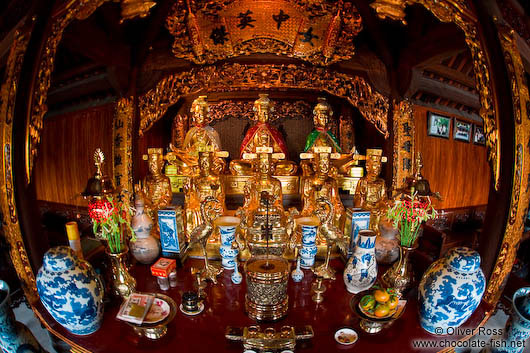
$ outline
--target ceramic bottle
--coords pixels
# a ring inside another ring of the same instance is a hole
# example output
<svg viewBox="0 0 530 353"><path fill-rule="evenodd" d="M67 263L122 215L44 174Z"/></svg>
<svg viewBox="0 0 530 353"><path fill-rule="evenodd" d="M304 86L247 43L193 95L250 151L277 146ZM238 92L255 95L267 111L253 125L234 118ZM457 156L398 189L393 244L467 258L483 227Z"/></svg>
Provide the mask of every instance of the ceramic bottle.
<svg viewBox="0 0 530 353"><path fill-rule="evenodd" d="M348 291L355 294L368 289L374 284L377 278L377 265L375 257L375 246L376 234L371 230L361 230L359 233L359 239L352 256L348 260L343 276L344 282Z"/></svg>

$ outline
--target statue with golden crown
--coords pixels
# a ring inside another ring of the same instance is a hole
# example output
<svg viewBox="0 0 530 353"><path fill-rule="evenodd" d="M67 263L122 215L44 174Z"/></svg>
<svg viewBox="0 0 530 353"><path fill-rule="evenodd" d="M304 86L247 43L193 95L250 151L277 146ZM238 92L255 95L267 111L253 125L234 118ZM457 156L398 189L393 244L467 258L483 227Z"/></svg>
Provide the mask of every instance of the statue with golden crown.
<svg viewBox="0 0 530 353"><path fill-rule="evenodd" d="M274 153L283 153L287 159L288 151L283 136L276 128L269 123L269 117L273 107L271 102L267 94L259 94L260 98L255 101L253 109L255 113L254 119L257 123L249 129L244 138L240 148L240 159L234 160L229 164L230 172L234 175L253 175L254 164L254 160L243 160L243 153L256 153L257 147L271 147ZM297 166L294 162L286 160L275 160L272 161L273 167L273 175L295 175L297 171Z"/></svg>
<svg viewBox="0 0 530 353"><path fill-rule="evenodd" d="M169 163L177 167L177 174L182 175L190 176L199 174L198 154L200 149L209 149L215 152L221 150L221 144L219 135L214 128L208 125L209 121L209 109L207 100L207 96L200 96L193 101L190 112L192 113L191 123L192 125L186 134L182 146L179 148L170 143L170 152L165 156ZM214 156L212 162L212 171L216 174L222 173L226 165L225 161L221 157Z"/></svg>
<svg viewBox="0 0 530 353"><path fill-rule="evenodd" d="M328 147L331 149L331 153L338 153L341 155L334 162L330 170L330 175L335 177L339 174L350 175L353 168L358 168L357 163L359 157L354 146L350 153L343 154L343 152L338 139L331 130L331 120L333 112L331 107L325 98L319 96L318 102L314 108L313 115L314 130L307 136L304 153L313 153L315 148ZM301 166L304 176L308 176L312 175L316 172L308 161L302 161Z"/></svg>

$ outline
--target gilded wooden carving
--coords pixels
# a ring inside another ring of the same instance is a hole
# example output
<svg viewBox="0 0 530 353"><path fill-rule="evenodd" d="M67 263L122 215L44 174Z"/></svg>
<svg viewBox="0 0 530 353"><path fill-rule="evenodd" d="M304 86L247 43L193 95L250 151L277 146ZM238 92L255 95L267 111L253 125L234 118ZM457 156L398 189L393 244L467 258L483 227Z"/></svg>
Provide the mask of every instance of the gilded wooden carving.
<svg viewBox="0 0 530 353"><path fill-rule="evenodd" d="M120 193L124 202L129 206L133 193L132 160L132 142L134 111L133 98L121 98L116 104L116 113L113 125L113 171L115 186Z"/></svg>
<svg viewBox="0 0 530 353"><path fill-rule="evenodd" d="M255 113L253 109L254 102L250 101L239 102L229 101L222 101L209 104L210 110L210 122L214 122L231 118L247 120L255 120ZM275 121L281 119L311 119L312 115L312 108L309 102L298 100L300 101L288 102L281 101L274 104L274 111L270 111L269 121Z"/></svg>
<svg viewBox="0 0 530 353"><path fill-rule="evenodd" d="M88 17L102 4L109 0L79 0L70 3L64 11L59 12L58 17L54 19L50 33L45 42L40 63L38 68L37 79L31 102L31 112L28 117L26 136L26 176L28 184L31 179L31 175L35 159L37 155L40 142L43 125L43 119L48 109L46 102L48 91L51 81L51 75L54 69L54 63L55 55L65 29L74 19L84 19Z"/></svg>
<svg viewBox="0 0 530 353"><path fill-rule="evenodd" d="M140 136L149 129L156 121L162 117L170 106L176 103L181 96L203 92L222 92L243 90L296 89L306 89L325 92L346 99L349 103L358 108L362 116L370 122L387 138L389 134L387 124L389 105L388 98L375 91L363 78L345 74L318 67L287 65L245 65L234 63L217 67L213 66L207 66L168 76L161 80L156 87L139 98L140 125L139 130Z"/></svg>
<svg viewBox="0 0 530 353"><path fill-rule="evenodd" d="M232 57L260 53L268 53L298 58L315 64L326 65L336 62L351 59L355 52L354 39L362 29L361 18L356 9L351 3L340 3L339 7L326 1L286 0L226 0L221 2L193 0L185 1L181 0L176 2L166 20L166 26L175 39L171 50L175 57L188 60L198 64L209 64Z"/></svg>
<svg viewBox="0 0 530 353"><path fill-rule="evenodd" d="M503 50L506 67L510 78L515 129L514 143L515 149L515 161L512 185L512 196L507 224L504 234L501 250L497 259L483 299L492 304L496 303L500 297L504 285L509 275L515 259L518 246L522 235L524 223L527 213L530 195L530 122L529 113L530 100L528 88L524 78L525 70L517 46L514 32L511 28L501 25L497 25L500 40Z"/></svg>
<svg viewBox="0 0 530 353"><path fill-rule="evenodd" d="M3 218L3 228L10 247L10 254L12 262L19 277L25 294L30 304L36 303L39 299L34 275L23 243L21 229L19 223L14 193L12 163L12 135L14 112L17 90L24 55L31 35L32 26L16 31L14 40L11 47L7 62L5 79L0 91L0 140L2 144L2 160L0 174L0 205Z"/></svg>
<svg viewBox="0 0 530 353"><path fill-rule="evenodd" d="M394 102L393 111L393 129L394 133L393 150L393 189L396 190L405 186L405 180L414 173L413 164L415 148L414 141L414 126L415 128L412 106L408 101L402 101L398 102Z"/></svg>

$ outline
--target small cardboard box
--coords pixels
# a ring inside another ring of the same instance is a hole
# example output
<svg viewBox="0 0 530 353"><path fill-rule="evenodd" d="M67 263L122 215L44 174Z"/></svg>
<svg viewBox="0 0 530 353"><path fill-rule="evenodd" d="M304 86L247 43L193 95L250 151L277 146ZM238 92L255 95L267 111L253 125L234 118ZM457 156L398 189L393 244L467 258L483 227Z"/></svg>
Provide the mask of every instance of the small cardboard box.
<svg viewBox="0 0 530 353"><path fill-rule="evenodd" d="M168 277L171 272L176 269L176 260L174 259L169 259L161 257L156 263L151 266L151 272L154 276L163 277Z"/></svg>

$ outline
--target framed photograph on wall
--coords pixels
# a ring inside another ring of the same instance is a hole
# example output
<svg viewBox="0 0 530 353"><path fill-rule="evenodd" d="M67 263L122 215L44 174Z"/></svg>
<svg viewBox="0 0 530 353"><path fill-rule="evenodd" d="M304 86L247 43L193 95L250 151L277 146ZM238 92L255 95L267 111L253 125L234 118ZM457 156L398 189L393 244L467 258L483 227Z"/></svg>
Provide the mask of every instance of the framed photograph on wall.
<svg viewBox="0 0 530 353"><path fill-rule="evenodd" d="M482 126L474 125L473 139L473 143L476 144L480 145L484 145L486 144L486 140L483 128Z"/></svg>
<svg viewBox="0 0 530 353"><path fill-rule="evenodd" d="M440 137L448 139L450 135L450 131L451 119L450 117L443 116L429 111L428 116L428 122L427 126L428 128L427 135L432 136Z"/></svg>
<svg viewBox="0 0 530 353"><path fill-rule="evenodd" d="M472 128L472 124L467 122L461 121L455 118L454 125L453 139L459 141L470 142L471 140Z"/></svg>

